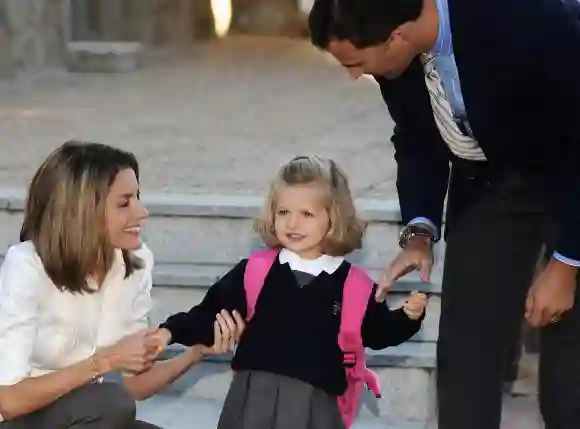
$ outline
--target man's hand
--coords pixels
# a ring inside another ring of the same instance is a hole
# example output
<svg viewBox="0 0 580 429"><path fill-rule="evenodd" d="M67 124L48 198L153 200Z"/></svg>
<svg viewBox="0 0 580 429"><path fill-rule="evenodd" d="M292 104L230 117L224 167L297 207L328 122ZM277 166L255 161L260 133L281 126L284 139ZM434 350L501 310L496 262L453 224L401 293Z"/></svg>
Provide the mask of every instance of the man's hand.
<svg viewBox="0 0 580 429"><path fill-rule="evenodd" d="M572 308L574 304L576 286L577 268L565 264L556 260L552 260L536 279L529 291L526 303L526 318L533 327L544 327L551 323L557 323L563 314Z"/></svg>
<svg viewBox="0 0 580 429"><path fill-rule="evenodd" d="M404 248L390 265L383 273L379 282L375 298L377 302L383 302L386 298L388 292L394 282L401 277L415 270L419 270L422 281L429 282L430 273L433 263L433 254L431 241L430 237L414 236L407 244Z"/></svg>

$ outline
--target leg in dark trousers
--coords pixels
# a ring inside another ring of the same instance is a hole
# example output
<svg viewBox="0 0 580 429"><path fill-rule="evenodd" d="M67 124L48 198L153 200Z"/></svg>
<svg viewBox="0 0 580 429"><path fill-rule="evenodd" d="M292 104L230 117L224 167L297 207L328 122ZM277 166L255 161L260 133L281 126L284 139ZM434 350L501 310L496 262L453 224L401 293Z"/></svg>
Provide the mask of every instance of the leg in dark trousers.
<svg viewBox="0 0 580 429"><path fill-rule="evenodd" d="M141 421L136 421L134 424L127 429L161 429L160 427L153 424Z"/></svg>
<svg viewBox="0 0 580 429"><path fill-rule="evenodd" d="M465 177L452 179L449 195L447 246L442 289L442 309L438 347L438 396L439 428L444 429L500 429L502 389L508 354L517 336L523 318L525 298L532 281L536 264L542 248L545 216L542 210L536 206L526 189L519 184L506 183L490 185L477 179Z"/></svg>
<svg viewBox="0 0 580 429"><path fill-rule="evenodd" d="M0 429L112 429L124 429L141 428L138 426L134 426L136 409L135 402L122 386L114 383L103 383L101 384L90 384L77 389L64 396L47 407L34 413L0 424Z"/></svg>
<svg viewBox="0 0 580 429"><path fill-rule="evenodd" d="M562 320L558 323L552 324L543 329L541 333L540 382L540 407L547 429L580 429L580 286L576 291L575 306L567 313L563 315Z"/></svg>

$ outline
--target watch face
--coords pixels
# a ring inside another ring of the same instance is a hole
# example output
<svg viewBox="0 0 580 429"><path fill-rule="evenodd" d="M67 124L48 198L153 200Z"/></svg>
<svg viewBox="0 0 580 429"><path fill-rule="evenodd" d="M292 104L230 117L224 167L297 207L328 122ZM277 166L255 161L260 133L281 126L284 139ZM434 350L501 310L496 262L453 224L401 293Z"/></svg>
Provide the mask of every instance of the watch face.
<svg viewBox="0 0 580 429"><path fill-rule="evenodd" d="M418 227L420 226L410 225L402 230L400 234L399 245L402 249L405 247L409 240L415 236L420 236L429 237L433 242L434 238L433 235L428 231L424 228Z"/></svg>

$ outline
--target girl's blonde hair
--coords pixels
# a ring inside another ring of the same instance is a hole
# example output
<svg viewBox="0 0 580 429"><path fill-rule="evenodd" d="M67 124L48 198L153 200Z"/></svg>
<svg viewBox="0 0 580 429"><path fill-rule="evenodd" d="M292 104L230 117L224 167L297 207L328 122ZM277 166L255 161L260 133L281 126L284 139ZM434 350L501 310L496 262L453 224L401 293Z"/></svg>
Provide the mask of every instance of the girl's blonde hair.
<svg viewBox="0 0 580 429"><path fill-rule="evenodd" d="M366 224L358 218L349 186L347 177L343 170L332 160L313 156L297 156L281 168L272 182L260 217L255 220L254 229L261 237L265 244L270 247L277 247L281 245L276 236L274 226L278 191L281 187L298 185L315 184L320 186L325 192L323 196L323 203L330 217L330 228L322 244L324 253L334 256L343 256L361 247Z"/></svg>
<svg viewBox="0 0 580 429"><path fill-rule="evenodd" d="M87 278L100 269L110 270L114 261L115 251L110 244L106 224L106 201L110 188L119 172L125 169L132 169L138 178L138 164L133 154L103 144L68 141L52 152L36 172L29 187L20 237L21 241L32 241L48 276L59 289L71 292L95 292L87 283ZM124 249L123 255L127 277L135 270L142 267L142 261Z"/></svg>

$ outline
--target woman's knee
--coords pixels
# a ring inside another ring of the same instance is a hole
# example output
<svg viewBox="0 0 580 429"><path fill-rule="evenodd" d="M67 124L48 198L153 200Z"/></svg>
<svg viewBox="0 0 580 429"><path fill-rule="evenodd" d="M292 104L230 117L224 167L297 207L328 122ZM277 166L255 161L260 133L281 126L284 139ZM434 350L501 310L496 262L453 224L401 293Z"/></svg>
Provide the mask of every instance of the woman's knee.
<svg viewBox="0 0 580 429"><path fill-rule="evenodd" d="M0 424L0 428L10 428L19 429L23 428L32 429L54 427L84 427L110 429L129 429L135 420L136 410L136 403L123 386L109 383L86 385L72 391L47 407L17 419Z"/></svg>
<svg viewBox="0 0 580 429"><path fill-rule="evenodd" d="M147 422L141 421L137 421L129 428L132 429L162 429L162 428L158 426Z"/></svg>
<svg viewBox="0 0 580 429"><path fill-rule="evenodd" d="M98 422L103 428L112 429L128 428L135 421L136 411L136 405L134 400L122 385L113 383L103 383L101 384L94 384L80 388L76 398L77 406L74 412L78 418L77 423L92 422Z"/></svg>
<svg viewBox="0 0 580 429"><path fill-rule="evenodd" d="M106 420L109 424L111 428L124 428L130 423L135 421L136 415L136 404L134 399L122 385L113 383L104 383L97 385L100 390L101 401L100 414L102 419Z"/></svg>

